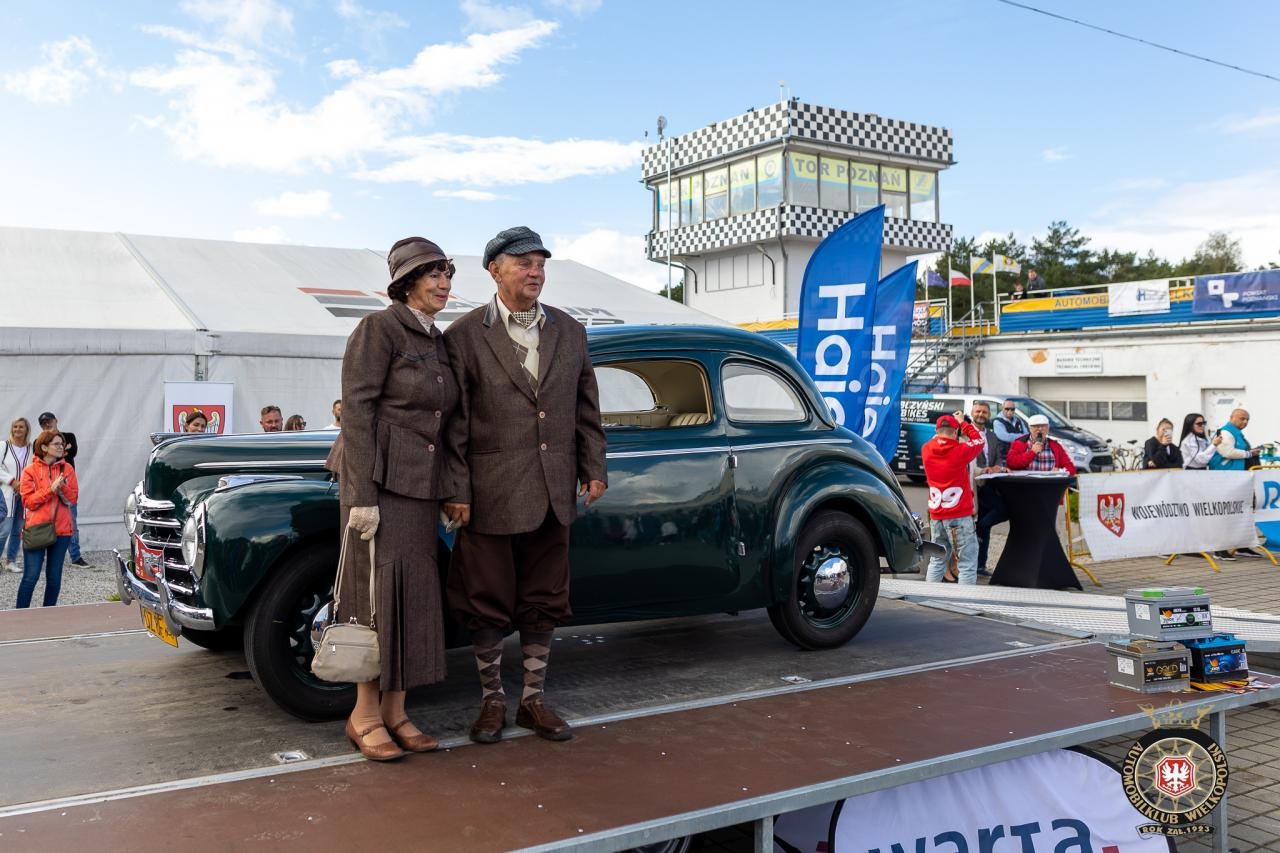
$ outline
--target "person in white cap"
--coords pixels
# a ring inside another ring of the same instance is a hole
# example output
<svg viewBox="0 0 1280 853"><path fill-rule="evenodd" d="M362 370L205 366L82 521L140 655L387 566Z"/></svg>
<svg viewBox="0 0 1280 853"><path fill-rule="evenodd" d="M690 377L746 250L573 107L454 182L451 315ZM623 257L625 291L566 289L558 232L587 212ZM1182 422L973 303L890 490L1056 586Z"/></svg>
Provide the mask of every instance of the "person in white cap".
<svg viewBox="0 0 1280 853"><path fill-rule="evenodd" d="M1035 414L1028 419L1029 435L1016 439L1010 446L1006 462L1008 469L1015 470L1047 471L1064 470L1074 477L1076 469L1069 456L1060 444L1049 436L1049 420L1044 414Z"/></svg>

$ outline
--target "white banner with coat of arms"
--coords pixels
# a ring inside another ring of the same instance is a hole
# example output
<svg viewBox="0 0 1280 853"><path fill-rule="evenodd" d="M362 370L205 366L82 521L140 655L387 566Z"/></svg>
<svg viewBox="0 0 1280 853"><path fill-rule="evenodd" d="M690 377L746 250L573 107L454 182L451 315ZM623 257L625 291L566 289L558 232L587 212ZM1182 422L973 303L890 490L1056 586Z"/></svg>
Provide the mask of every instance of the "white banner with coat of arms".
<svg viewBox="0 0 1280 853"><path fill-rule="evenodd" d="M1178 469L1142 472L1079 475L1079 520L1091 555L1098 561L1174 553L1192 553L1254 546L1257 542L1253 501L1253 475L1246 471L1204 471Z"/></svg>

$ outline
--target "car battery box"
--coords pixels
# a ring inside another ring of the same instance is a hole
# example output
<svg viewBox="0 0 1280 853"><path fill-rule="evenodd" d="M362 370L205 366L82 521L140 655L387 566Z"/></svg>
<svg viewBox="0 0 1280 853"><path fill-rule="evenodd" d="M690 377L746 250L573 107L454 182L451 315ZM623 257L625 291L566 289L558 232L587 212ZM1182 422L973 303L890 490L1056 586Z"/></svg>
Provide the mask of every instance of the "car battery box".
<svg viewBox="0 0 1280 853"><path fill-rule="evenodd" d="M1173 641L1158 641L1129 637L1114 637L1107 644L1109 682L1118 686L1144 693L1175 692L1190 689L1191 651L1181 644Z"/></svg>
<svg viewBox="0 0 1280 853"><path fill-rule="evenodd" d="M1191 652L1191 680L1200 683L1246 680L1249 675L1245 641L1231 634L1219 633L1208 637L1181 641Z"/></svg>
<svg viewBox="0 0 1280 853"><path fill-rule="evenodd" d="M1213 635L1210 599L1201 587L1157 587L1126 590L1125 595L1126 610L1129 634L1133 637L1162 641L1203 638Z"/></svg>

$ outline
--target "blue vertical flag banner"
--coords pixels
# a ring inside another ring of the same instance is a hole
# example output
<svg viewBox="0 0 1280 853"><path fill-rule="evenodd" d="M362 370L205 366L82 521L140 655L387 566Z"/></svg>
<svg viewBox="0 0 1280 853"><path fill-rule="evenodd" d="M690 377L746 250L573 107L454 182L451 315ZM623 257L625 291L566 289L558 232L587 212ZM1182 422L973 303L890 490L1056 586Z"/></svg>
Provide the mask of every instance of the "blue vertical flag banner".
<svg viewBox="0 0 1280 853"><path fill-rule="evenodd" d="M874 445L887 464L897 450L901 421L900 405L911 340L911 329L917 262L913 261L886 276L876 287L872 328L873 347L870 355L867 391L861 428L861 435Z"/></svg>
<svg viewBox="0 0 1280 853"><path fill-rule="evenodd" d="M813 379L837 422L855 430L860 429L867 392L865 382L873 346L871 323L879 274L885 210L882 204L857 216L840 227L822 241L814 252L805 270L800 296L797 358Z"/></svg>

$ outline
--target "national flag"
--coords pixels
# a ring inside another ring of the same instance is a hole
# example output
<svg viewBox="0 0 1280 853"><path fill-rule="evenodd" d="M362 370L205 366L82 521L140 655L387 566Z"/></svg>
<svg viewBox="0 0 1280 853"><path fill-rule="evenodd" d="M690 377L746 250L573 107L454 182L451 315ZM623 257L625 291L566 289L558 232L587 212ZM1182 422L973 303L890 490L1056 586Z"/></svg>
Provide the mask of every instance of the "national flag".
<svg viewBox="0 0 1280 853"><path fill-rule="evenodd" d="M970 286L972 283L970 278L964 275L963 271L955 270L950 271L950 283L954 286Z"/></svg>
<svg viewBox="0 0 1280 853"><path fill-rule="evenodd" d="M994 258L996 272L1011 272L1017 275L1021 270L1021 263L1007 256L996 254Z"/></svg>
<svg viewBox="0 0 1280 853"><path fill-rule="evenodd" d="M983 274L992 272L992 263L989 259L982 257L971 257L970 264L970 271L971 275Z"/></svg>
<svg viewBox="0 0 1280 853"><path fill-rule="evenodd" d="M939 274L933 270L928 270L926 276L926 287L938 287L943 288L947 287L947 281Z"/></svg>

